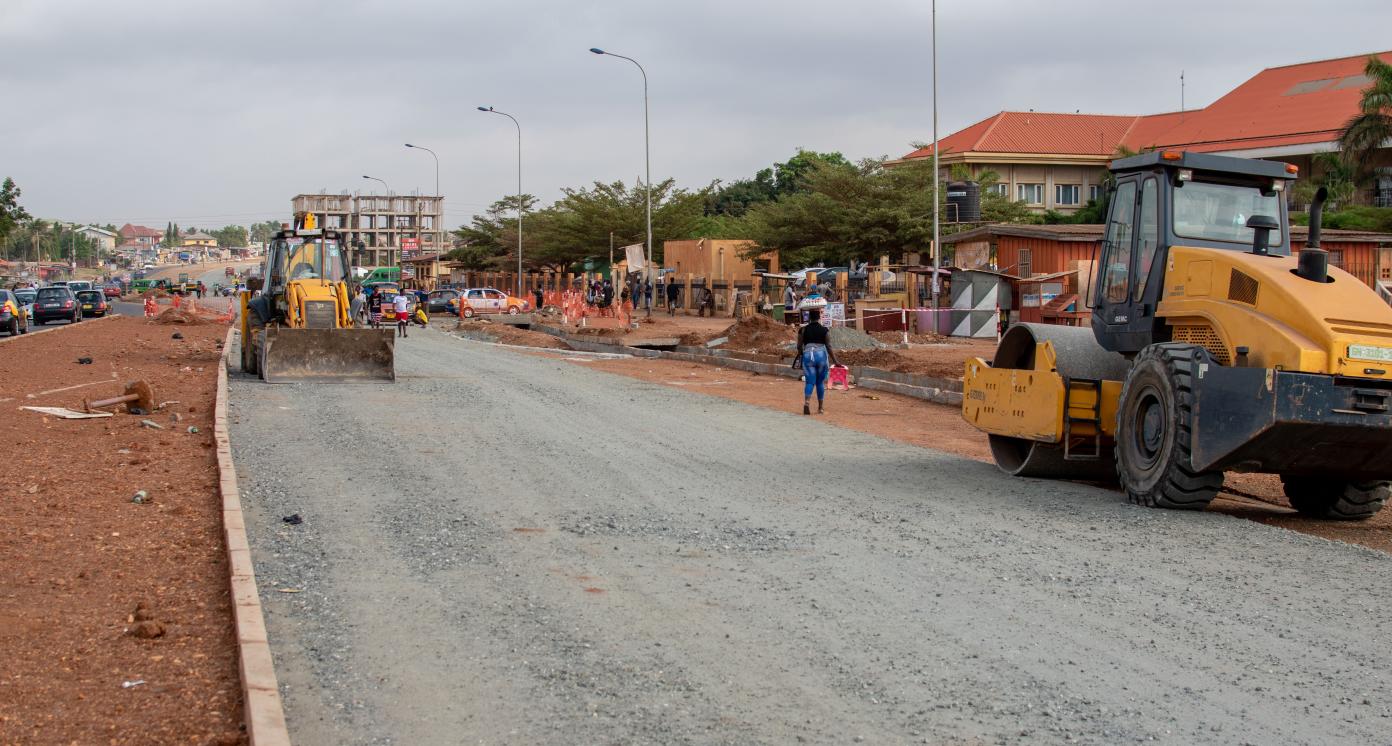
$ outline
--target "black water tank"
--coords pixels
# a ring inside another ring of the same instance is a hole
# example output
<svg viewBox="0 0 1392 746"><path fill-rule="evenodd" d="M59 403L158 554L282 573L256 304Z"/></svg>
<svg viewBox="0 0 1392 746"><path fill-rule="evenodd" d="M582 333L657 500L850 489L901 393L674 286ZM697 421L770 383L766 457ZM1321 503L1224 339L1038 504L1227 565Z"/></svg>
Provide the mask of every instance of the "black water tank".
<svg viewBox="0 0 1392 746"><path fill-rule="evenodd" d="M980 187L979 183L972 181L954 181L947 184L946 202L949 206L947 210L947 216L950 221L959 222L979 222L981 218L981 206Z"/></svg>

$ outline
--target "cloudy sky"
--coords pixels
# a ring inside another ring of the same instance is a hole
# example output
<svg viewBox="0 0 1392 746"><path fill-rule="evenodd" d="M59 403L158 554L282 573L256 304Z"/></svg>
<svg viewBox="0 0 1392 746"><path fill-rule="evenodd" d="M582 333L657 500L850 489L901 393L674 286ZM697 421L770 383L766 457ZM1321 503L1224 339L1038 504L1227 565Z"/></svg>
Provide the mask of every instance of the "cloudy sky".
<svg viewBox="0 0 1392 746"><path fill-rule="evenodd" d="M524 130L524 189L549 201L564 187L641 176L643 166L641 77L629 62L587 53L592 45L637 58L651 77L653 175L693 187L741 178L802 148L840 151L853 158L904 154L913 140L931 140L929 0L604 0L302 0L0 0L0 175L16 178L30 213L65 220L212 227L288 217L290 197L301 192L381 189L361 175L382 177L397 192L435 190L431 156L402 147L410 141L438 152L449 225L457 225L515 186L516 137L510 121L474 109L489 104L518 116ZM1392 4L1386 0L1109 2L1105 1L939 0L939 111L942 136L1004 108L1139 114L1178 109L1180 69L1184 69L1189 106L1203 106L1264 67L1392 48Z"/></svg>

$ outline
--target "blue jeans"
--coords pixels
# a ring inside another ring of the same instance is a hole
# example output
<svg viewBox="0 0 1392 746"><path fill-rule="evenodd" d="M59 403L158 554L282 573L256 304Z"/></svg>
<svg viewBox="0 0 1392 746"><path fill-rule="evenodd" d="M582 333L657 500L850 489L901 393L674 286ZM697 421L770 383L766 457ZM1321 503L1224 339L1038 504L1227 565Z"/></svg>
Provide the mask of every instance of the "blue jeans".
<svg viewBox="0 0 1392 746"><path fill-rule="evenodd" d="M818 401L821 402L824 398L825 388L829 373L828 356L826 346L819 344L809 344L804 346L803 354L804 386L804 399L809 398L815 388Z"/></svg>

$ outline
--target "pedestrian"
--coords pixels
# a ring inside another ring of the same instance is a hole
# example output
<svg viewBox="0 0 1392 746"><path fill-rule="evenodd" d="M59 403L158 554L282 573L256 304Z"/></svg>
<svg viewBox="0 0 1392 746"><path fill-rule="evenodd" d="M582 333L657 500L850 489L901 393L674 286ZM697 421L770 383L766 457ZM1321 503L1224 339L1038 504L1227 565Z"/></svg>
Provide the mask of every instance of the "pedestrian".
<svg viewBox="0 0 1392 746"><path fill-rule="evenodd" d="M803 414L810 415L810 397L815 388L818 404L817 414L823 414L826 383L831 365L839 365L829 339L829 330L819 322L821 313L827 302L819 296L810 295L798 306L807 313L808 323L800 328L798 334L796 363L800 363L803 370L804 391Z"/></svg>
<svg viewBox="0 0 1392 746"><path fill-rule="evenodd" d="M652 308L653 296L653 285L651 280L644 280L644 308L650 313Z"/></svg>
<svg viewBox="0 0 1392 746"><path fill-rule="evenodd" d="M197 282L196 291L196 295L198 299L202 299L204 297L206 290L204 283L201 280Z"/></svg>
<svg viewBox="0 0 1392 746"><path fill-rule="evenodd" d="M784 298L784 304L785 314L790 315L793 310L797 307L798 299L794 283L790 280L785 287Z"/></svg>
<svg viewBox="0 0 1392 746"><path fill-rule="evenodd" d="M679 289L675 282L674 278L669 276L666 288L666 299L669 316L674 316Z"/></svg>
<svg viewBox="0 0 1392 746"><path fill-rule="evenodd" d="M380 328L382 317L382 305L383 299L382 295L374 285L369 289L367 297L367 303L369 311L369 318L372 328Z"/></svg>
<svg viewBox="0 0 1392 746"><path fill-rule="evenodd" d="M544 306L544 292L539 288L534 288L533 293L535 305L534 306L534 310L540 312Z"/></svg>
<svg viewBox="0 0 1392 746"><path fill-rule="evenodd" d="M360 326L363 324L363 313L365 305L365 297L361 287L354 287L352 291L352 296L350 302L350 317L353 323Z"/></svg>
<svg viewBox="0 0 1392 746"><path fill-rule="evenodd" d="M601 292L602 298L601 307L608 310L612 309L612 303L615 291L612 282L606 278L603 283Z"/></svg>
<svg viewBox="0 0 1392 746"><path fill-rule="evenodd" d="M713 318L715 307L715 296L713 292L709 287L703 286L701 300L698 312L698 317L703 317L708 314Z"/></svg>
<svg viewBox="0 0 1392 746"><path fill-rule="evenodd" d="M402 292L397 294L393 300L393 306L398 328L398 336L403 337L408 337L407 328L409 323L410 297L407 293Z"/></svg>

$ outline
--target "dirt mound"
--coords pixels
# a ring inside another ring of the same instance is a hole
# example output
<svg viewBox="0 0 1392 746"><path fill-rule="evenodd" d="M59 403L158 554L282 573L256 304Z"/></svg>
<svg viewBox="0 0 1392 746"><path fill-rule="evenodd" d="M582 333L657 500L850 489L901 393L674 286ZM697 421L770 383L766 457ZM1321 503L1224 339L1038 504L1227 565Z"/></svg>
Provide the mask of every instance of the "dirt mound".
<svg viewBox="0 0 1392 746"><path fill-rule="evenodd" d="M797 336L796 328L774 321L766 316L756 315L738 321L711 338L726 337L727 341L721 346L725 348L774 355L787 353L786 345L796 342ZM698 336L689 334L682 338Z"/></svg>
<svg viewBox="0 0 1392 746"><path fill-rule="evenodd" d="M931 332L926 333L910 334L908 338L908 344L940 344L947 341L947 337ZM904 342L902 332L887 331L883 332L869 332L870 336L880 342L887 344L900 344Z"/></svg>
<svg viewBox="0 0 1392 746"><path fill-rule="evenodd" d="M168 308L155 317L154 323L169 325L177 324L182 325L201 325L210 323L209 320L197 314L184 309Z"/></svg>
<svg viewBox="0 0 1392 746"><path fill-rule="evenodd" d="M881 343L869 335L856 329L845 327L832 327L829 331L829 342L835 350L874 350L882 347Z"/></svg>
<svg viewBox="0 0 1392 746"><path fill-rule="evenodd" d="M960 379L963 373L966 356L957 357L950 355L932 356L932 357L917 355L914 349L899 351L885 349L865 350L839 350L835 351L839 362L846 365L872 367L887 371L952 379Z"/></svg>
<svg viewBox="0 0 1392 746"><path fill-rule="evenodd" d="M141 298L157 298L155 299L171 297L169 293L162 289L152 289L154 288L143 291L137 295Z"/></svg>
<svg viewBox="0 0 1392 746"><path fill-rule="evenodd" d="M495 343L519 346L555 349L571 349L563 340L543 332L524 329L474 318L476 319L461 319L454 326L454 330L473 332Z"/></svg>

